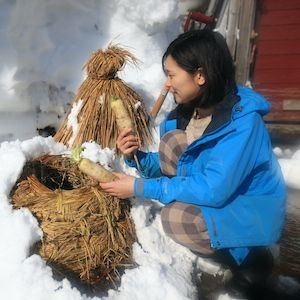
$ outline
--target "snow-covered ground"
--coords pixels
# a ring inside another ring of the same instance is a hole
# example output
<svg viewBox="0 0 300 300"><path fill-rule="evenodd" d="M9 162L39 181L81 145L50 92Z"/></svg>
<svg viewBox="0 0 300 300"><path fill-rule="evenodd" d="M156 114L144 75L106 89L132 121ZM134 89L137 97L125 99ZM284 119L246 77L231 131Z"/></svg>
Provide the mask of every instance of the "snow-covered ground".
<svg viewBox="0 0 300 300"><path fill-rule="evenodd" d="M25 162L31 158L47 153L54 154L65 153L69 150L49 138L37 137L37 129L50 125L56 126L60 123L71 100L84 77L82 66L92 52L99 48L106 48L110 42L119 43L129 48L142 63L138 69L128 66L119 75L142 95L148 108L151 107L161 88L164 78L161 66L161 57L168 43L180 33L178 0L151 0L147 1L131 0L90 0L86 1L74 0L41 0L21 1L0 0L0 143L0 258L0 298L13 300L70 299L91 299L72 286L68 280L58 281L52 278L52 271L38 255L29 256L29 248L43 236L36 220L27 209L13 210L11 204L9 193L21 172ZM118 290L110 290L108 296L102 299L195 299L196 289L192 284L191 273L196 258L190 251L176 244L164 235L161 226L159 214L154 214L159 208L159 203L138 199L133 202L132 215L134 219L139 243L134 244L134 258L140 267L126 271L122 278L121 285ZM287 150L275 149L280 161L287 184L293 188L300 189L300 143L297 152L287 154ZM129 173L134 172L116 160L113 152L93 143L87 143L85 155L96 161L113 165ZM158 123L173 104L172 98L167 98L156 123ZM92 299L100 299L96 294ZM157 147L157 138L153 148ZM226 299L226 295L218 298Z"/></svg>

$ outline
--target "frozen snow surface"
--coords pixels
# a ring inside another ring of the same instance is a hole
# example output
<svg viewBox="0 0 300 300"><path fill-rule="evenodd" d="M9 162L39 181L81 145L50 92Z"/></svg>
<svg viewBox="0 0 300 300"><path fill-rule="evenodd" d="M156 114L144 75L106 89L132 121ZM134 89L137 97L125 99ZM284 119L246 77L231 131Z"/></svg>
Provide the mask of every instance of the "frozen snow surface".
<svg viewBox="0 0 300 300"><path fill-rule="evenodd" d="M132 214L136 227L138 242L134 244L133 253L138 267L125 271L118 290L110 290L107 297L87 296L71 285L67 279L58 281L53 278L52 271L38 255L30 255L30 247L42 238L42 233L37 222L28 209L13 210L9 194L27 160L45 154L60 154L69 153L69 149L62 145L55 143L51 137L47 138L37 136L37 129L47 126L59 126L80 84L86 78L81 68L92 52L100 48L105 48L111 43L120 44L128 48L142 62L138 68L128 66L118 75L142 95L148 109L152 106L154 99L158 96L164 80L161 64L161 57L167 46L180 32L180 25L178 21L178 0L151 0L147 1L131 0L90 0L86 1L74 0L33 0L29 1L15 0L0 0L0 143L0 260L0 298L13 300L82 299L142 299L157 300L196 299L196 289L191 280L191 272L196 259L192 253L166 237L161 226L159 211L160 204L142 199L133 200ZM85 149L83 155L103 164L108 168L118 169L134 175L134 171L118 160L112 150L102 148L95 143L84 143ZM300 189L300 150L289 154L288 158L281 158L280 162L287 184L294 188ZM175 104L169 95L157 119L156 125L161 121L166 112ZM76 117L78 109L74 108L69 121L76 131ZM158 129L153 127L153 134L156 142L149 150L156 150L158 143ZM278 156L286 157L283 149L275 149ZM220 295L219 299L230 299L225 295ZM206 269L214 270L214 266L207 265Z"/></svg>
<svg viewBox="0 0 300 300"><path fill-rule="evenodd" d="M296 189L300 189L300 146L298 150L292 154L290 158L280 158L279 161L286 182L289 187L292 188Z"/></svg>
<svg viewBox="0 0 300 300"><path fill-rule="evenodd" d="M43 236L37 222L28 209L13 210L10 202L9 193L19 175L26 160L45 154L69 154L69 150L61 144L55 143L52 138L36 137L26 141L2 142L0 149L0 170L1 174L0 189L0 266L2 271L0 275L0 291L1 299L89 299L78 290L72 287L66 279L60 282L53 279L52 271L38 255L30 255L29 248ZM196 290L192 283L191 276L192 265L195 260L195 256L185 248L178 245L164 235L160 220L158 203L140 199L133 201L132 215L134 219L137 236L139 243L135 243L133 249L133 255L138 267L126 270L122 278L121 285L118 290L110 290L108 296L102 299L191 299L195 298ZM85 143L84 156L108 166L114 159L114 151L107 149L103 149L95 143ZM95 295L92 299L100 299Z"/></svg>

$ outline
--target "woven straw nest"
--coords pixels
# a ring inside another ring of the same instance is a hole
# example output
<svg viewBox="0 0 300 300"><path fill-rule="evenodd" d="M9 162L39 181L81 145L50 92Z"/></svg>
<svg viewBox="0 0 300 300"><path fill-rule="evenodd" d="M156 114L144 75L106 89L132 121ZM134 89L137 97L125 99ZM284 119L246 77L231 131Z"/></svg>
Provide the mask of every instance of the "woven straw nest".
<svg viewBox="0 0 300 300"><path fill-rule="evenodd" d="M123 201L103 193L96 182L79 171L76 166L71 165L68 158L50 155L41 157L27 163L24 168L22 176L12 192L12 198L15 208L28 207L37 218L44 235L37 248L37 252L49 263L53 263L62 273L70 272L78 275L82 281L93 284L101 282L101 280L109 278L113 282L117 277L119 267L132 263L131 256L132 244L134 240L134 230L132 221L129 215L129 206L128 201Z"/></svg>
<svg viewBox="0 0 300 300"><path fill-rule="evenodd" d="M106 50L98 50L93 53L87 62L84 67L87 73L87 77L83 82L73 100L70 110L61 127L53 138L58 142L62 142L69 147L79 146L88 141L94 141L103 147L115 148L118 133L115 115L114 115L110 105L112 97L117 97L122 99L125 107L134 123L135 131L139 139L141 146L152 142L152 138L149 129L149 117L145 108L143 101L140 96L123 81L117 77L117 72L123 68L126 62L130 62L136 65L137 59L128 51L120 47L115 46L111 46ZM75 129L70 122L70 116L77 109L77 121L78 125Z"/></svg>

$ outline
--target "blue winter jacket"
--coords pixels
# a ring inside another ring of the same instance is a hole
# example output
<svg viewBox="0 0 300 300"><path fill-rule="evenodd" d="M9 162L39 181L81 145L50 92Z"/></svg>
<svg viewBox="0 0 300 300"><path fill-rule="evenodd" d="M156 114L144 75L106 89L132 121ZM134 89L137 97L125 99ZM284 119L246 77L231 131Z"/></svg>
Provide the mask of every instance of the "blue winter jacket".
<svg viewBox="0 0 300 300"><path fill-rule="evenodd" d="M139 151L138 154L143 178L136 179L134 193L136 197L140 197L156 199L165 204L177 201L198 205L201 210L207 225L212 247L216 249L228 248L237 262L241 263L248 253L251 246L266 246L276 243L280 237L284 223L286 194L286 189L278 162L272 151L269 135L264 123L262 116L270 111L270 104L259 94L252 90L245 87L238 87L238 96L225 100L220 109L215 111L212 121L202 136L189 145L178 161L178 167L177 176L171 177L163 176L160 169L158 153L146 153ZM168 131L178 128L178 119L167 118L161 125L161 136ZM128 165L135 166L135 161L127 161Z"/></svg>

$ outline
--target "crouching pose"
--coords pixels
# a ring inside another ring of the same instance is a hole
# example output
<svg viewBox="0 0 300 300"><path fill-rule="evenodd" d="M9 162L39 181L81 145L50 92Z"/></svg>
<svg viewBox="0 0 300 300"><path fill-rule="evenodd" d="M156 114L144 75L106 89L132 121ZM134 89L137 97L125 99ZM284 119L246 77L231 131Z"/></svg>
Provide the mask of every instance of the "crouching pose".
<svg viewBox="0 0 300 300"><path fill-rule="evenodd" d="M117 146L126 157L128 166L137 167L132 154L136 154L140 165L141 179L121 174L118 181L102 184L102 188L111 194L121 198L138 197L156 199L165 204L161 212L162 225L166 233L175 241L202 255L208 256L223 257L234 272L233 280L237 281L253 290L251 279L260 285L264 281L272 266L272 257L267 247L279 241L284 222L286 191L281 171L276 158L272 151L269 135L262 117L270 111L270 105L262 96L250 89L235 85L233 63L225 41L220 34L207 30L197 30L182 34L171 43L163 56L163 68L167 77L165 86L174 96L177 106L160 126L161 138L158 153L146 153L138 150L139 144L131 130L124 130L118 137Z"/></svg>

